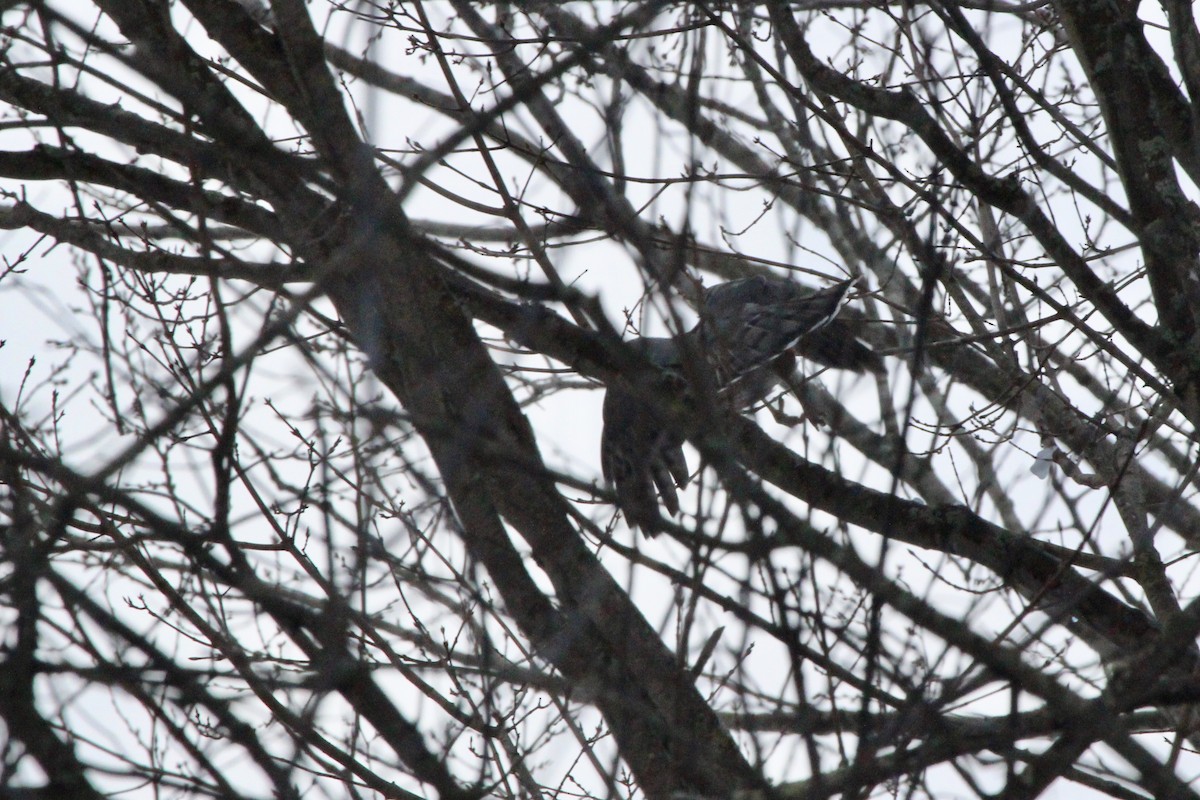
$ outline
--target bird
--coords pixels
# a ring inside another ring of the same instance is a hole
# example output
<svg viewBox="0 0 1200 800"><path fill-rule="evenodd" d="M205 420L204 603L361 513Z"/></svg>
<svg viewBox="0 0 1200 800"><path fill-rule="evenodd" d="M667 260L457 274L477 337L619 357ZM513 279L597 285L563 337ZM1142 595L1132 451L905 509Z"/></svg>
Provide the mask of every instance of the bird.
<svg viewBox="0 0 1200 800"><path fill-rule="evenodd" d="M703 291L696 327L676 337L637 337L628 344L658 370L654 380L635 391L616 382L607 387L602 409L601 462L603 477L613 488L618 506L629 524L653 536L661 524L660 501L672 518L679 512L678 489L685 488L691 478L682 447L684 439L672 431L658 409L663 407L645 397L680 398L684 404L694 402L690 381L698 379L737 412L761 403L780 382L789 379L796 367L796 353L820 365L861 373L882 368L880 357L856 339L851 325L837 318L858 280L852 278L817 291L780 277L760 275L717 284Z"/></svg>

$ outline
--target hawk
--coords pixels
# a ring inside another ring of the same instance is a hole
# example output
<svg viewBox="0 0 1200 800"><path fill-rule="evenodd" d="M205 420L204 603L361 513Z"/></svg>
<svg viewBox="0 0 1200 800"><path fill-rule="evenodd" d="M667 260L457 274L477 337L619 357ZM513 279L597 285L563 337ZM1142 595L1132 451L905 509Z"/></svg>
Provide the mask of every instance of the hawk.
<svg viewBox="0 0 1200 800"><path fill-rule="evenodd" d="M696 327L676 338L638 337L629 344L660 370L660 385L687 399L688 378L700 378L734 409L741 411L761 402L795 368L796 352L821 365L858 372L881 368L880 358L856 339L850 325L836 319L856 282L852 278L817 292L782 278L758 276L719 284L704 291ZM614 487L617 503L629 523L652 535L660 519L659 499L672 517L680 510L677 489L687 486L689 473L682 447L683 439L668 430L660 412L626 388L612 384L604 395L600 461L605 480ZM685 368L684 358L695 360ZM654 385L642 388L653 394Z"/></svg>

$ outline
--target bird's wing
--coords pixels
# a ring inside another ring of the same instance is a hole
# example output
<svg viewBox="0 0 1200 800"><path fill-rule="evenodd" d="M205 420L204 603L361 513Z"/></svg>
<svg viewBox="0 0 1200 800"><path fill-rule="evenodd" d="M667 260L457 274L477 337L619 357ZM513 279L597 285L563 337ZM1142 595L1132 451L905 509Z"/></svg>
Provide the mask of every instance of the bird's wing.
<svg viewBox="0 0 1200 800"><path fill-rule="evenodd" d="M701 340L718 375L719 385L728 385L753 370L763 367L796 345L802 339L832 322L845 304L855 281L849 280L816 292L809 292L789 281L760 276L715 286L706 293L701 320Z"/></svg>

